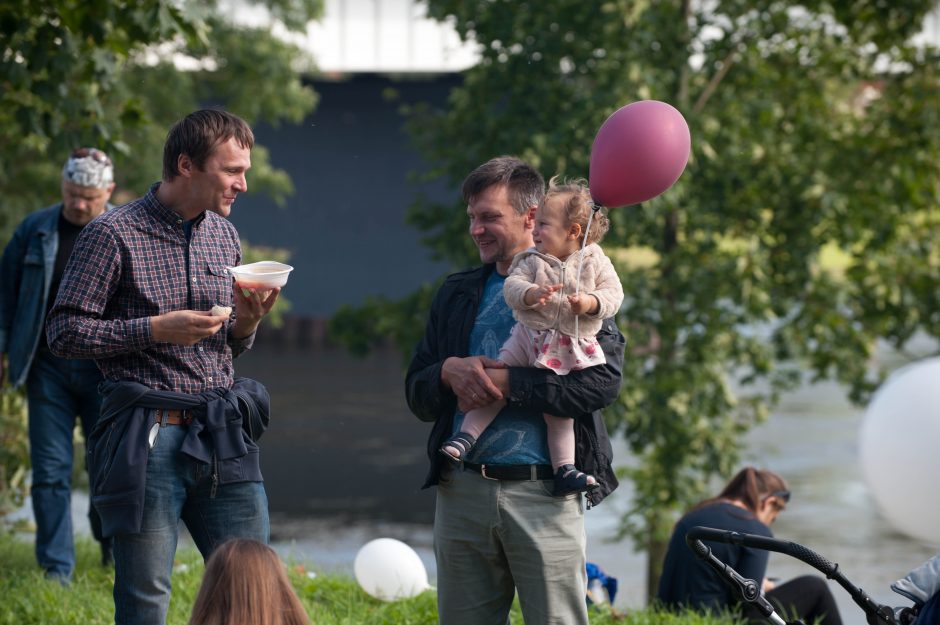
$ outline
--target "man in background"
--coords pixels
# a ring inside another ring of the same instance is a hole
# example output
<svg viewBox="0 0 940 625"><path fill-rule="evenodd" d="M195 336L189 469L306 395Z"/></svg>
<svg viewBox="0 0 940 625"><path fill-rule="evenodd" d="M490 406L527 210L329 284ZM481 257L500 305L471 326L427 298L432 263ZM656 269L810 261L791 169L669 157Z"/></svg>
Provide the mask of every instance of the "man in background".
<svg viewBox="0 0 940 625"><path fill-rule="evenodd" d="M77 416L86 439L100 413L101 399L96 388L103 377L93 361L57 357L50 352L43 329L46 317L53 304L66 265L78 235L87 224L107 210L114 187L112 162L104 152L94 148L82 148L74 150L63 167L61 185L62 201L31 214L18 225L0 260L0 353L6 356L9 382L15 388L25 385L28 401L29 438L32 469L31 501L36 524L35 552L38 562L48 576L67 584L71 580L75 559L70 503L73 465L73 433ZM89 505L89 517L93 536L101 543L102 563L112 563L111 540L102 538L100 517ZM4 376L4 362L0 356L0 383Z"/></svg>

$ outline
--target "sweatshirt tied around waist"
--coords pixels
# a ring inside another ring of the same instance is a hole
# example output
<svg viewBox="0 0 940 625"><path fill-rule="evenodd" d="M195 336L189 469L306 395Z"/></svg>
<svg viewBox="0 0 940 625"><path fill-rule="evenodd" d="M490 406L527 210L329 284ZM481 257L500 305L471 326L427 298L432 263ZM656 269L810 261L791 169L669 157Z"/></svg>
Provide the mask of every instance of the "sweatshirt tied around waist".
<svg viewBox="0 0 940 625"><path fill-rule="evenodd" d="M187 410L193 417L180 451L194 460L212 466L213 487L240 482L261 482L258 440L269 422L270 400L267 390L258 381L238 377L230 389L219 388L195 394L153 390L137 382L104 381L99 389L104 397L101 416L87 440L88 467L90 479L91 501L101 516L103 536L138 533L141 527L146 483L146 471L150 448L149 435L155 409Z"/></svg>

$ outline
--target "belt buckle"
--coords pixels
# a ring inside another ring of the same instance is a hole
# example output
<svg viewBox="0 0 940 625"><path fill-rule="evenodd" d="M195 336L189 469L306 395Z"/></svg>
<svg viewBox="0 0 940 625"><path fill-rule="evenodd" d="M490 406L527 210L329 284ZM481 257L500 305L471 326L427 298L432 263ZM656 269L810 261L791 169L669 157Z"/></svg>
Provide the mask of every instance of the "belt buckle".
<svg viewBox="0 0 940 625"><path fill-rule="evenodd" d="M499 481L499 479L494 477L491 477L486 474L486 465L481 463L480 468L480 473L483 478L494 481Z"/></svg>

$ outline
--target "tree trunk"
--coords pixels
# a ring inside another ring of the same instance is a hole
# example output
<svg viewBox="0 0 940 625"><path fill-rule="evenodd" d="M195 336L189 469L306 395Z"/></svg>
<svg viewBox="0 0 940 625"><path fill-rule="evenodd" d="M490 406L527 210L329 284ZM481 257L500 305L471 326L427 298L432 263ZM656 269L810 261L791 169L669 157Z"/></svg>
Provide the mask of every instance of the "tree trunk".
<svg viewBox="0 0 940 625"><path fill-rule="evenodd" d="M654 538L658 532L656 528L650 528L648 536L647 545L648 560L647 565L647 602L652 601L656 596L662 571L663 562L668 544L668 542L661 539Z"/></svg>

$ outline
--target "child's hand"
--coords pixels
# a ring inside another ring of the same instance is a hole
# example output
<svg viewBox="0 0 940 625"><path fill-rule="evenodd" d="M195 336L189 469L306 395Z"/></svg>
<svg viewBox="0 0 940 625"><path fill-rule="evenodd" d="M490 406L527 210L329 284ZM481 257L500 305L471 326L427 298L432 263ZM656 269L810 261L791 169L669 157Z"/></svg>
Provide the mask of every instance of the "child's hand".
<svg viewBox="0 0 940 625"><path fill-rule="evenodd" d="M563 287L562 283L553 285L546 285L533 287L526 291L524 298L525 304L529 306L544 306L550 302L552 295Z"/></svg>
<svg viewBox="0 0 940 625"><path fill-rule="evenodd" d="M599 303L596 297L592 295L571 294L566 297L574 314L578 315L595 313L599 308Z"/></svg>

